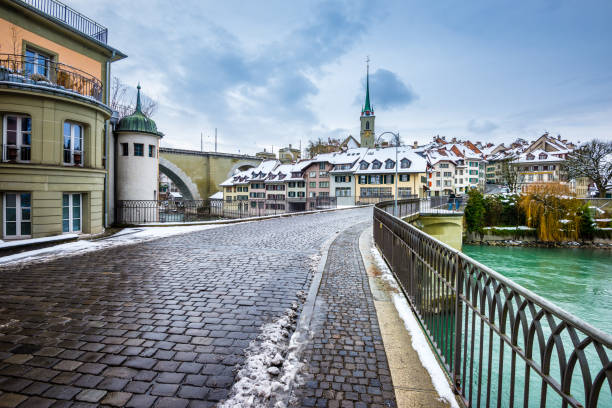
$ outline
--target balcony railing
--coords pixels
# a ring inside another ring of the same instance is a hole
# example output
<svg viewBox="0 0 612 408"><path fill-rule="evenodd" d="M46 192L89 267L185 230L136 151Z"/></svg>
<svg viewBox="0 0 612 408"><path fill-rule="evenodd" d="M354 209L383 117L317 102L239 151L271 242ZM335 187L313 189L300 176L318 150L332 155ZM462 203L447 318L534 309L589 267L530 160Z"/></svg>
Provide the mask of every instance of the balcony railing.
<svg viewBox="0 0 612 408"><path fill-rule="evenodd" d="M7 162L29 162L31 159L31 146L27 145L20 145L22 146L11 144L2 144L2 161Z"/></svg>
<svg viewBox="0 0 612 408"><path fill-rule="evenodd" d="M0 81L6 81L20 84L40 86L52 89L76 94L102 102L102 82L92 75L68 65L46 59L43 67L39 61L35 61L25 55L0 53Z"/></svg>
<svg viewBox="0 0 612 408"><path fill-rule="evenodd" d="M96 40L106 44L107 42L108 32L107 28L60 2L56 0L19 0L20 2L25 3L34 8L62 22L86 35L91 37Z"/></svg>
<svg viewBox="0 0 612 408"><path fill-rule="evenodd" d="M454 390L468 407L608 407L612 406L612 366L611 362L612 336L593 327L498 273L439 241L392 214L393 201L377 204L374 210L373 228L374 240L390 267L438 356L442 366L452 381ZM398 203L399 217L421 212L423 200L403 200ZM572 271L559 271L560 275Z"/></svg>

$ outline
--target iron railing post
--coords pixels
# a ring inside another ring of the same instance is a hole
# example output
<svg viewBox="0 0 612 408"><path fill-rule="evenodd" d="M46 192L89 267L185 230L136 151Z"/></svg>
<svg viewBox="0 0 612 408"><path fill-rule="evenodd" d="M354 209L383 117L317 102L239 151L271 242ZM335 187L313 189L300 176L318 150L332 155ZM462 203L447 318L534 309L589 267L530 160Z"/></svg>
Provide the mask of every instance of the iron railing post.
<svg viewBox="0 0 612 408"><path fill-rule="evenodd" d="M454 341L453 378L453 391L458 394L462 394L462 386L460 377L462 333L462 317L463 307L462 296L464 283L463 281L464 277L463 270L462 261L459 253L455 253L455 299L454 316L455 320L454 335Z"/></svg>

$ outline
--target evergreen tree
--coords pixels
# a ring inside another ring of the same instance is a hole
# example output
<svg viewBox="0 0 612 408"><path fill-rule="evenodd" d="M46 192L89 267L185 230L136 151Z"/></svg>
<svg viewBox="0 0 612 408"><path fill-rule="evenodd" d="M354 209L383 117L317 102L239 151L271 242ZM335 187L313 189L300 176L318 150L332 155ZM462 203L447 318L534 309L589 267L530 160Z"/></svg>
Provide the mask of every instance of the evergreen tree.
<svg viewBox="0 0 612 408"><path fill-rule="evenodd" d="M465 210L465 218L468 232L477 232L483 235L483 231L485 216L485 202L482 193L476 189L472 189L468 191L468 201Z"/></svg>

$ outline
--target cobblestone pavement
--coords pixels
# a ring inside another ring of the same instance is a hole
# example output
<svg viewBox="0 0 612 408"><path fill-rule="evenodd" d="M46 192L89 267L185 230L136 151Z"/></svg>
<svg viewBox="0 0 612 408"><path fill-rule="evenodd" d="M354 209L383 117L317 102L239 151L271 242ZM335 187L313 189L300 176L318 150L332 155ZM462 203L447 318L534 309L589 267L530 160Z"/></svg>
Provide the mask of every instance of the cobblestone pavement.
<svg viewBox="0 0 612 408"><path fill-rule="evenodd" d="M312 260L325 240L340 229L371 218L371 209L366 208L245 223L161 239L145 243L109 249L12 269L0 269L0 407L154 406L161 407L212 406L227 396L234 379L234 368L244 360L244 350L257 335L263 324L279 317L297 298L296 292L310 288Z"/></svg>
<svg viewBox="0 0 612 408"><path fill-rule="evenodd" d="M335 239L330 248L315 307L312 340L306 347L303 358L306 363L301 374L304 382L294 393L299 406L306 407L352 408L379 407L395 407L396 403L391 376L378 323L376 312L365 269L360 255L358 239L361 232L371 223L363 223L351 227Z"/></svg>

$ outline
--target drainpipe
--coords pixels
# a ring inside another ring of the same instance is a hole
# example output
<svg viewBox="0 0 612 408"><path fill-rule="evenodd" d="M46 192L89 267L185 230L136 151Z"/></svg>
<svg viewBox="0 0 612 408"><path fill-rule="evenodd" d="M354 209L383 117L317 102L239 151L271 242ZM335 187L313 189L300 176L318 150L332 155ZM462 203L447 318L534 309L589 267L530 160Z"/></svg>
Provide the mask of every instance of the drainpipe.
<svg viewBox="0 0 612 408"><path fill-rule="evenodd" d="M109 179L110 175L109 173L110 165L109 167L110 159L110 121L105 119L105 133L106 139L105 143L106 145L105 151L106 155L105 166L106 171L105 178L104 196L105 202L104 225L105 228L109 226ZM111 59L115 57L115 52L113 49L112 53L111 58L106 61L106 80L105 99L107 106L109 105L110 91L110 77Z"/></svg>

